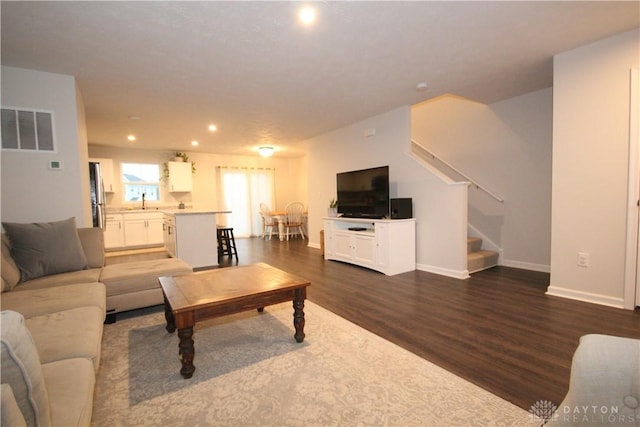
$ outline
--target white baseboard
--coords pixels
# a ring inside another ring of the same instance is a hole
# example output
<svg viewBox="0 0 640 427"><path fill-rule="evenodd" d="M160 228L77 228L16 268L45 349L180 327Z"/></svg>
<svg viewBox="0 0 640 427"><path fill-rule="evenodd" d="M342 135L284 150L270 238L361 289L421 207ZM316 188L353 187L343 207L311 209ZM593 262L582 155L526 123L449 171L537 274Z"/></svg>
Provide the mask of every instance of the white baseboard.
<svg viewBox="0 0 640 427"><path fill-rule="evenodd" d="M553 286L550 285L546 293L548 295L561 297L585 302L603 305L616 308L624 309L624 302L622 298L616 298L608 296L579 291Z"/></svg>
<svg viewBox="0 0 640 427"><path fill-rule="evenodd" d="M537 264L519 261L511 260L503 260L502 265L508 267L517 268L534 271L542 272L546 273L550 273L550 265Z"/></svg>
<svg viewBox="0 0 640 427"><path fill-rule="evenodd" d="M419 270L441 275L458 279L466 279L470 277L468 270L456 270L446 269L438 267L428 265L420 264L416 264L416 269Z"/></svg>
<svg viewBox="0 0 640 427"><path fill-rule="evenodd" d="M313 248L318 249L322 248L321 247L319 243L315 243L309 242L307 246Z"/></svg>

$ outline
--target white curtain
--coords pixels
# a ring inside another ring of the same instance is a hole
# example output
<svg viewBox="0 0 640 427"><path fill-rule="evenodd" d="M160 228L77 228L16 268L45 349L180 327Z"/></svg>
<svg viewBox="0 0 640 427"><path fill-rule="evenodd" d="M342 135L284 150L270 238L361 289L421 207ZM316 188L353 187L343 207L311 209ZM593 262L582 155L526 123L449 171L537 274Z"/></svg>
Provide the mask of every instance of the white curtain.
<svg viewBox="0 0 640 427"><path fill-rule="evenodd" d="M275 205L275 169L244 168L219 166L217 170L219 187L219 200L222 200L226 209L231 210L226 219L226 225L234 228L234 236L239 237L257 236L262 234L262 222L260 214L260 203L264 203L273 209Z"/></svg>

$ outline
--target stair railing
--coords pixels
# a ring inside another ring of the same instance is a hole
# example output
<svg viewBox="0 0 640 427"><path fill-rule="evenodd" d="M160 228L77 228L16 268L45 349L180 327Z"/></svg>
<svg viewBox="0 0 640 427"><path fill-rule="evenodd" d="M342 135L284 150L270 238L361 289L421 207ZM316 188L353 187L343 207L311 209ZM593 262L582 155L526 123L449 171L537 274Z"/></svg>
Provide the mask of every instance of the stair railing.
<svg viewBox="0 0 640 427"><path fill-rule="evenodd" d="M477 189L486 193L493 198L499 202L504 204L504 199L503 199L485 187L480 184L475 180L459 170L437 155L430 150L425 147L415 140L411 138L411 142L413 146L417 146L421 150L425 152L433 159L438 161L446 166L462 177L466 180L473 186Z"/></svg>

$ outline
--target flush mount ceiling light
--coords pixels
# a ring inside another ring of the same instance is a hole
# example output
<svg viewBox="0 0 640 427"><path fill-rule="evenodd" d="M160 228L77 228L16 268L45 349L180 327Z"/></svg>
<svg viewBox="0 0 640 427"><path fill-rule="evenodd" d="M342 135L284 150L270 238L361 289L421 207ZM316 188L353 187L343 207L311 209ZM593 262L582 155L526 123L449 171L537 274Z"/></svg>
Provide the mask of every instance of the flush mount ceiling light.
<svg viewBox="0 0 640 427"><path fill-rule="evenodd" d="M428 86L426 82L419 82L416 86L416 91L420 92L425 91L428 89Z"/></svg>
<svg viewBox="0 0 640 427"><path fill-rule="evenodd" d="M208 129L209 131L214 132L217 130L217 126L215 124L211 123L210 125L209 123Z"/></svg>
<svg viewBox="0 0 640 427"><path fill-rule="evenodd" d="M199 145L199 142L197 140L193 140L191 143L192 147L193 145L194 147Z"/></svg>
<svg viewBox="0 0 640 427"><path fill-rule="evenodd" d="M274 152L274 147L268 146L262 146L258 148L258 151L261 156L266 158L272 156Z"/></svg>
<svg viewBox="0 0 640 427"><path fill-rule="evenodd" d="M303 25L307 26L311 25L315 21L316 15L315 9L311 7L307 6L308 7L304 7L298 12L298 17L300 21Z"/></svg>
<svg viewBox="0 0 640 427"><path fill-rule="evenodd" d="M136 141L136 136L132 134L129 134L127 137L128 140L134 142L132 141Z"/></svg>

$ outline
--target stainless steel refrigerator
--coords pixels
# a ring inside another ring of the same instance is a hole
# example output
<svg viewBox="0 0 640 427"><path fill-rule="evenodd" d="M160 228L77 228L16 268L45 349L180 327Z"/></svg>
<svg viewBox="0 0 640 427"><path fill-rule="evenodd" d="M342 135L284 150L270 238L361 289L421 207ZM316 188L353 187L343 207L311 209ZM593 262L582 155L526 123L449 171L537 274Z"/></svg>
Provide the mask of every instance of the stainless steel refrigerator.
<svg viewBox="0 0 640 427"><path fill-rule="evenodd" d="M100 163L96 162L89 162L89 170L91 199L93 222L93 226L96 227L105 228L106 224L106 200L101 171Z"/></svg>

